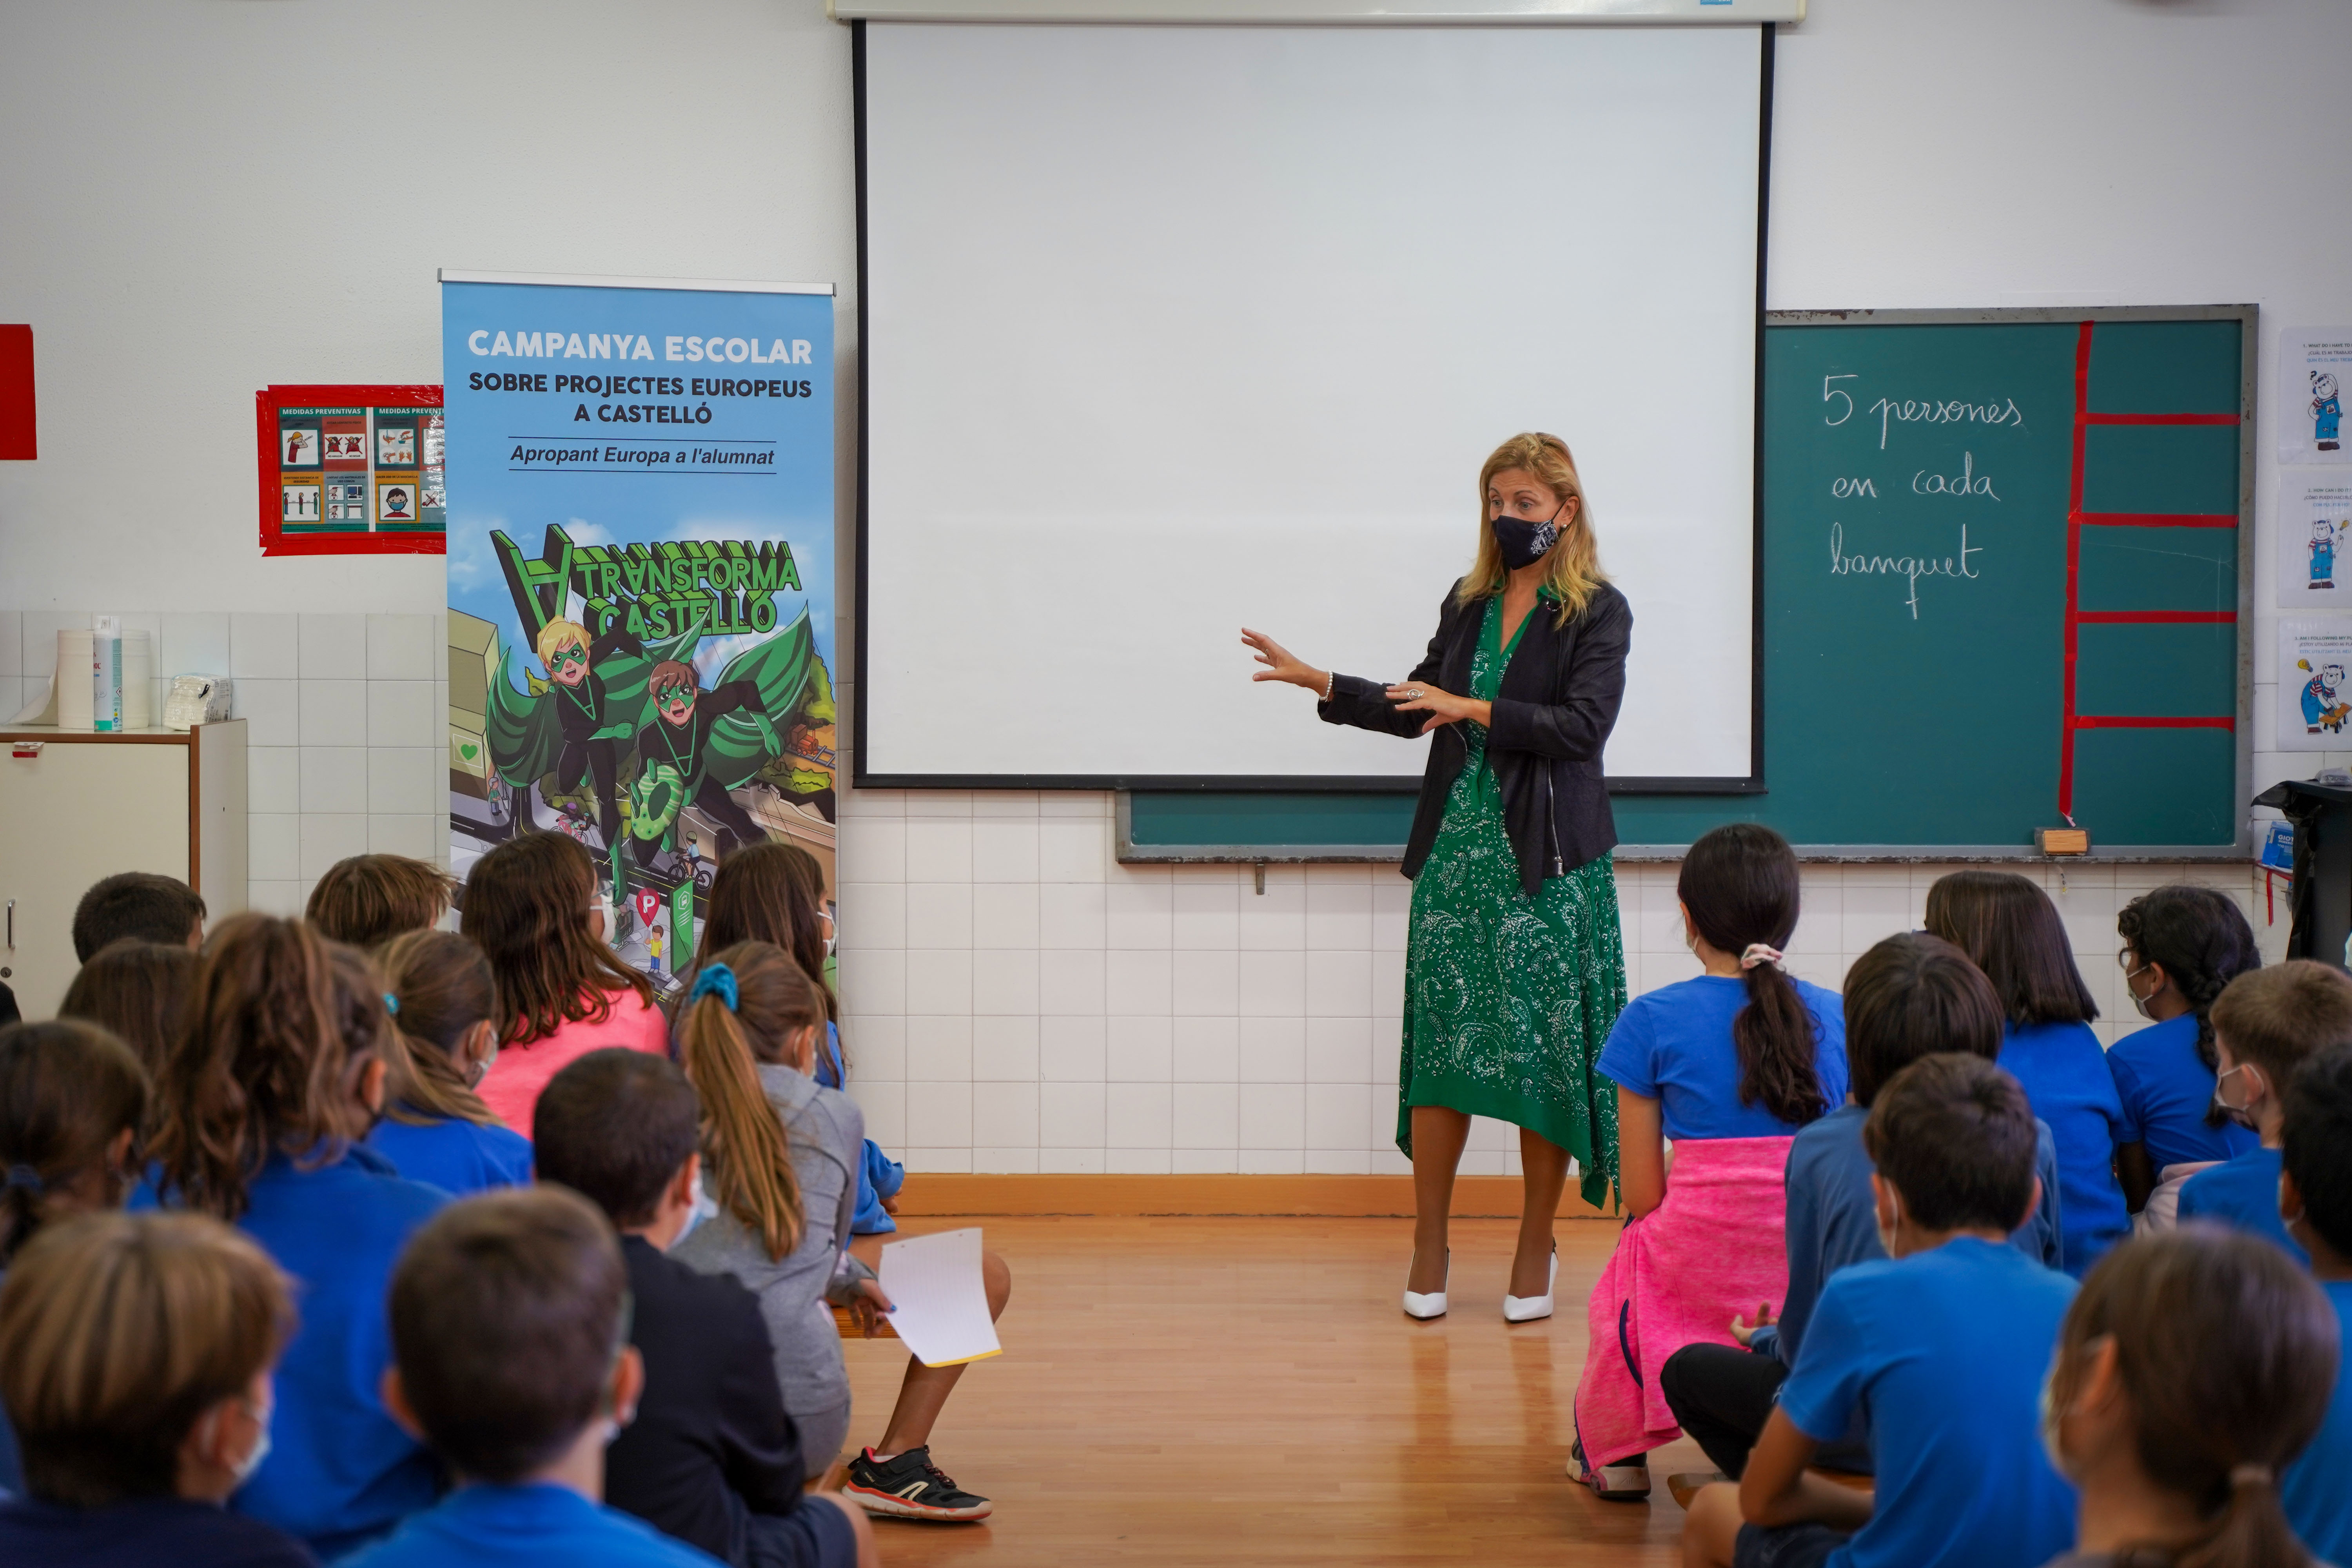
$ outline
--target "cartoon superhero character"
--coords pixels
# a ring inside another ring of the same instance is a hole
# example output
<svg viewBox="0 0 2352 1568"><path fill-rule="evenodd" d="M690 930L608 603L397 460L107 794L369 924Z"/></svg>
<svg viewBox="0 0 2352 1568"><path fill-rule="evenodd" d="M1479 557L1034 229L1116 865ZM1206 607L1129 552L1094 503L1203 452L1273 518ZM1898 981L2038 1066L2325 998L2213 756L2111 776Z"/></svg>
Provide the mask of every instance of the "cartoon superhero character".
<svg viewBox="0 0 2352 1568"><path fill-rule="evenodd" d="M558 788L572 788L586 773L593 775L600 826L607 848L620 842L621 822L615 800L616 743L629 739L633 717L620 711L596 667L618 653L643 658L643 644L625 629L615 626L592 643L583 625L559 617L548 622L537 637L537 650L552 683L553 707L562 744L553 765Z"/></svg>
<svg viewBox="0 0 2352 1568"><path fill-rule="evenodd" d="M2332 663L2314 672L2301 693L2301 703L2308 734L2341 732L2348 713L2352 715L2352 702L2347 702L2340 692L2347 676L2343 666ZM2310 672L2314 668L2307 659L2298 659L2297 668Z"/></svg>
<svg viewBox="0 0 2352 1568"><path fill-rule="evenodd" d="M2315 590L2334 588L2333 569L2337 540L2344 528L2332 520L2314 520L2308 550L2310 557L2308 587Z"/></svg>
<svg viewBox="0 0 2352 1568"><path fill-rule="evenodd" d="M2314 420L2314 437L2316 449L2329 451L2339 449L2339 431L2343 413L2336 377L2327 372L2311 372L2310 376L2312 395L2310 411Z"/></svg>
<svg viewBox="0 0 2352 1568"><path fill-rule="evenodd" d="M640 773L635 787L633 831L641 841L652 841L672 832L680 811L690 803L720 824L719 858L742 844L761 842L765 836L752 818L730 797L724 785L709 773L714 730L730 715L741 714L767 723L760 683L752 679L729 679L704 692L691 666L672 660L656 665L646 683L656 715L637 734Z"/></svg>

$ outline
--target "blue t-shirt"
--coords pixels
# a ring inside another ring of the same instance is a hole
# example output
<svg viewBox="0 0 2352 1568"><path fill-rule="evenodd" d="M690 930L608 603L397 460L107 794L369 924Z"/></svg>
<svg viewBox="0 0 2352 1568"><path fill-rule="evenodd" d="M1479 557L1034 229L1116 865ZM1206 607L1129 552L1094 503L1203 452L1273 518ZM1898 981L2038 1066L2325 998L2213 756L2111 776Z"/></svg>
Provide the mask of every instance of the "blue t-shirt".
<svg viewBox="0 0 2352 1568"><path fill-rule="evenodd" d="M2204 1119L2215 1088L2215 1072L2197 1054L2198 1024L2194 1014L2186 1014L2126 1036L2106 1052L2107 1064L2121 1101L2123 1115L2115 1137L2117 1143L2141 1142L2156 1173L2176 1163L2225 1161L2259 1145L2255 1133L2226 1121L2219 1128L2208 1126Z"/></svg>
<svg viewBox="0 0 2352 1568"><path fill-rule="evenodd" d="M2322 1283L2338 1319L2343 1355L2331 1404L2318 1433L2285 1473L2281 1483L2282 1505L2291 1525L2315 1558L2332 1564L2352 1562L2352 1487L2346 1484L2352 1472L2352 1281L2336 1280Z"/></svg>
<svg viewBox="0 0 2352 1568"><path fill-rule="evenodd" d="M1783 1121L1761 1103L1741 1104L1739 1061L1731 1033L1733 1020L1748 1001L1746 982L1733 977L1703 975L1658 988L1633 999L1620 1014L1597 1064L1599 1071L1626 1089L1661 1102L1664 1136L1677 1140L1788 1136L1797 1131L1800 1124ZM1842 999L1838 994L1798 979L1793 983L1814 1023L1817 1069L1827 1107L1842 1103L1848 1089Z"/></svg>
<svg viewBox="0 0 2352 1568"><path fill-rule="evenodd" d="M403 1178L436 1186L454 1195L465 1195L494 1188L530 1184L534 1150L529 1141L506 1127L478 1125L458 1118L438 1119L425 1125L404 1122L388 1116L368 1135L366 1145L390 1161Z"/></svg>
<svg viewBox="0 0 2352 1568"><path fill-rule="evenodd" d="M2062 1199L2065 1271L2078 1279L2130 1229L2129 1215L2112 1164L2124 1118L2122 1103L2098 1040L2087 1023L2060 1023L2023 1026L2008 1025L1997 1063L2022 1084L2034 1114L2048 1124L2056 1142Z"/></svg>
<svg viewBox="0 0 2352 1568"><path fill-rule="evenodd" d="M237 1223L295 1279L299 1325L276 1370L272 1450L258 1471L231 1500L232 1509L301 1538L324 1561L389 1531L401 1518L430 1505L438 1489L438 1468L429 1455L393 1422L380 1402L380 1378L392 1361L385 1295L394 1265L411 1235L450 1199L442 1190L400 1178L380 1154L356 1145L333 1163L306 1172L275 1151L249 1189L249 1205ZM152 1173L131 1195L132 1209L158 1206Z"/></svg>
<svg viewBox="0 0 2352 1568"><path fill-rule="evenodd" d="M164 1496L86 1510L21 1498L0 1504L0 1564L53 1564L60 1568L315 1568L316 1559L305 1546L273 1527L203 1502Z"/></svg>
<svg viewBox="0 0 2352 1568"><path fill-rule="evenodd" d="M348 1568L536 1568L548 1563L577 1564L583 1568L710 1568L719 1561L626 1514L592 1501L566 1487L541 1483L509 1486L480 1484L463 1486L436 1506L409 1519L391 1536L347 1560Z"/></svg>
<svg viewBox="0 0 2352 1568"><path fill-rule="evenodd" d="M1794 1364L1823 1284L1850 1265L1885 1259L1877 1237L1874 1200L1869 1178L1874 1170L1862 1140L1867 1108L1847 1104L1800 1131L1792 1143L1786 1170L1786 1237L1790 1285L1766 1343L1784 1364ZM2063 1267L2062 1209L2054 1142L2048 1126L2037 1118L2036 1173L2042 1184L2043 1201L2011 1238L2011 1245L2037 1263L2053 1269Z"/></svg>
<svg viewBox="0 0 2352 1568"><path fill-rule="evenodd" d="M2288 1252L2300 1264L2308 1267L2308 1254L2287 1232L2278 1208L2279 1180L2284 1164L2280 1150L2259 1147L2190 1178L2180 1188L2177 1212L2179 1222L2200 1219L2213 1221L2270 1239Z"/></svg>
<svg viewBox="0 0 2352 1568"><path fill-rule="evenodd" d="M2043 1376L2076 1283L2065 1274L2041 1267L2012 1247L1965 1237L1903 1259L1858 1264L1835 1274L1824 1288L1796 1364L1780 1388L1780 1405L1798 1428L1822 1443L1838 1439L1858 1413L1869 1421L1876 1480L1874 1513L1858 1533L1826 1560L1831 1568L1973 1568L2042 1563L2069 1548L2074 1539L2075 1497L2035 1440Z"/></svg>

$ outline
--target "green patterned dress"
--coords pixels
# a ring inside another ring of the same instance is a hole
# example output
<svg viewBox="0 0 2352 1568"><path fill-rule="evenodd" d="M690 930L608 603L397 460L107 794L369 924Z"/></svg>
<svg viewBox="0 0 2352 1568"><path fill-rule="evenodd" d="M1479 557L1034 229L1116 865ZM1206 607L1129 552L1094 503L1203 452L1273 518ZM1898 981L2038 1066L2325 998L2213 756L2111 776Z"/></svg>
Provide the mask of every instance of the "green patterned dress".
<svg viewBox="0 0 2352 1568"><path fill-rule="evenodd" d="M1606 855L1544 882L1537 898L1525 895L1518 860L1505 829L1500 790L1486 754L1486 728L1463 720L1468 757L1450 793L1433 850L1416 879L1412 897L1397 1145L1411 1155L1411 1108L1423 1104L1506 1121L1536 1132L1577 1158L1584 1199L1599 1206L1616 1178L1617 1145L1614 1088L1591 1069L1627 996L1613 865ZM1472 672L1470 696L1492 702L1526 622L1507 648L1500 644L1500 595L1489 599ZM1551 611L1541 602L1529 616Z"/></svg>

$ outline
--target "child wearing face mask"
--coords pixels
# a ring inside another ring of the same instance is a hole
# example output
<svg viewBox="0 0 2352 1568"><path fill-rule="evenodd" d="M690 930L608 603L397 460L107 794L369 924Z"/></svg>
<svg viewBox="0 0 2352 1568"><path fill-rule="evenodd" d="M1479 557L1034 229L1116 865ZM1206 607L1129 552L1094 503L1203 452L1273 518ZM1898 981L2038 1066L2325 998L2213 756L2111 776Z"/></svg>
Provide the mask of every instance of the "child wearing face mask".
<svg viewBox="0 0 2352 1568"><path fill-rule="evenodd" d="M2179 1220L2210 1219L2269 1238L2299 1262L2308 1261L2303 1247L2289 1235L2280 1215L2279 1194L2286 1088L2304 1061L2324 1048L2352 1042L2352 978L2340 970L2308 960L2291 960L2274 967L2241 974L2224 991L2212 1008L2217 1056L2215 1102L2231 1120L2257 1134L2259 1146L2189 1178L2179 1190Z"/></svg>
<svg viewBox="0 0 2352 1568"><path fill-rule="evenodd" d="M2341 1355L2331 1401L2318 1433L2282 1479L2282 1500L2292 1526L2315 1554L2332 1563L2352 1562L2352 1047L2334 1047L2315 1054L2300 1068L2292 1085L2282 1127L2283 1173L2278 1204L2289 1233L2307 1252L2313 1276L2333 1308Z"/></svg>
<svg viewBox="0 0 2352 1568"><path fill-rule="evenodd" d="M1876 1094L1864 1127L1884 1261L1856 1263L1832 1275L1822 1289L1800 1352L1738 1482L1707 1485L1692 1499L1683 1541L1685 1564L1734 1568L1952 1568L2042 1563L2072 1539L2073 1496L2032 1438L2048 1352L2075 1288L2073 1279L2027 1258L2008 1241L2036 1199L2034 1115L2015 1079L1977 1055L1928 1055L1899 1071ZM1818 1449L1851 1431L1857 1415L1866 1420L1876 1492L1861 1494L1809 1472Z"/></svg>
<svg viewBox="0 0 2352 1568"><path fill-rule="evenodd" d="M526 1184L531 1180L532 1145L499 1122L475 1090L499 1053L496 1037L497 990L488 960L474 943L454 933L419 929L394 938L378 953L398 1049L387 1052L387 1111L365 1141L406 1176L459 1196L497 1186Z"/></svg>
<svg viewBox="0 0 2352 1568"><path fill-rule="evenodd" d="M278 1368L275 1448L233 1499L236 1510L299 1536L323 1561L348 1553L431 1501L441 1481L431 1457L385 1414L376 1385L391 1357L384 1312L386 1281L407 1237L449 1200L440 1189L404 1180L362 1141L382 1110L392 1037L381 971L356 951L329 942L302 922L247 913L225 921L206 944L182 1032L159 1073L148 1173L130 1204L205 1212L250 1235L298 1284L301 1317Z"/></svg>
<svg viewBox="0 0 2352 1568"><path fill-rule="evenodd" d="M2233 900L2211 889L2173 884L2134 898L2117 915L2125 984L2134 1007L2153 1025L2124 1037L2106 1053L2106 1064L2122 1104L2123 1119L2116 1131L2115 1161L2127 1205L2142 1231L2171 1225L2179 1186L2200 1169L2253 1149L2254 1135L2229 1122L2212 1106L2216 1060L2210 1007L2231 979L2262 965L2252 932Z"/></svg>
<svg viewBox="0 0 2352 1568"><path fill-rule="evenodd" d="M2241 1235L2195 1226L2116 1248L2091 1272L2066 1317L2048 1376L2041 1426L2044 1448L2080 1491L2075 1549L2052 1561L2048 1568L2104 1568L2126 1563L2168 1568L2308 1568L2314 1558L2282 1511L2279 1480L2320 1425L2336 1367L2338 1323L2318 1289L2274 1249Z"/></svg>
<svg viewBox="0 0 2352 1568"><path fill-rule="evenodd" d="M144 1068L123 1043L103 1029L85 1022L62 1020L45 1024L16 1024L0 1030L0 1271L5 1271L35 1235L55 1222L86 1212L113 1208L122 1202L135 1162L135 1143L150 1101L150 1079ZM17 1450L7 1419L0 1415L0 1490L22 1490Z"/></svg>
<svg viewBox="0 0 2352 1568"><path fill-rule="evenodd" d="M285 1278L254 1242L206 1215L86 1214L45 1229L15 1260L0 1294L0 1391L23 1436L25 1477L22 1494L0 1506L0 1562L91 1568L310 1568L316 1559L281 1531L222 1507L271 1449L271 1371L294 1321Z"/></svg>

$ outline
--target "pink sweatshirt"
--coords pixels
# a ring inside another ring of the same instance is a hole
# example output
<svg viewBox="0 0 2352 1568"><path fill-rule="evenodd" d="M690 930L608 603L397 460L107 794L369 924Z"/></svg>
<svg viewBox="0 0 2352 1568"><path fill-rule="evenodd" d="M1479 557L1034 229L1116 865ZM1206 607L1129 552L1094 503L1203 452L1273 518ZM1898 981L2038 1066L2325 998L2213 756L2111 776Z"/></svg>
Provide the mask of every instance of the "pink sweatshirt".
<svg viewBox="0 0 2352 1568"><path fill-rule="evenodd" d="M489 1110L512 1130L530 1138L537 1099L553 1076L580 1057L593 1050L619 1047L663 1056L668 1055L668 1027L661 1011L642 1002L632 990L621 989L606 993L612 1014L603 1024L567 1020L554 1034L522 1045L505 1045L476 1089Z"/></svg>

